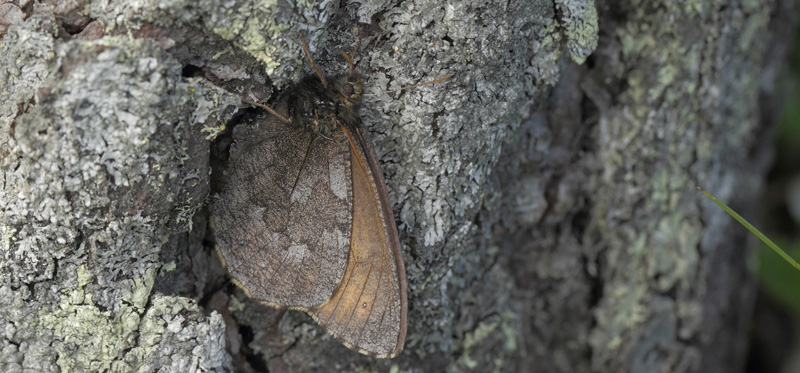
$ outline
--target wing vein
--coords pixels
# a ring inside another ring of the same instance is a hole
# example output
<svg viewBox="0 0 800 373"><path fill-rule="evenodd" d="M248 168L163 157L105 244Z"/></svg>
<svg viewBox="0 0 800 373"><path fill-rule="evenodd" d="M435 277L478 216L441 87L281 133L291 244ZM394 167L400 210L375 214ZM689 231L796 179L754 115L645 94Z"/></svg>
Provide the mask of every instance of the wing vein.
<svg viewBox="0 0 800 373"><path fill-rule="evenodd" d="M358 297L358 301L360 302L365 289L369 281L369 278L371 274L371 271L373 267L373 263L370 263L370 268L369 266L368 272L361 290ZM357 301L351 313L350 317L347 322L346 327L349 327L350 323L351 322L353 317L358 309L359 305Z"/></svg>
<svg viewBox="0 0 800 373"><path fill-rule="evenodd" d="M378 284L377 288L375 290L372 302L371 301L369 313L367 315L367 321L369 320L369 316L371 316L374 306L376 302L377 296L379 292L382 278L383 271L379 271L379 275ZM356 339L360 340L362 334L367 322L363 322L361 326L358 335Z"/></svg>
<svg viewBox="0 0 800 373"><path fill-rule="evenodd" d="M336 305L333 310L330 314L331 316L335 314L340 304L340 302L344 293L349 285L351 279L355 271L356 270L352 270L349 275L347 281L339 285L344 285L344 289L343 287L342 290L338 295L338 297ZM354 269L357 264L357 257L354 256L353 258L355 262L353 266L354 267ZM330 322L330 318L326 321L326 322Z"/></svg>

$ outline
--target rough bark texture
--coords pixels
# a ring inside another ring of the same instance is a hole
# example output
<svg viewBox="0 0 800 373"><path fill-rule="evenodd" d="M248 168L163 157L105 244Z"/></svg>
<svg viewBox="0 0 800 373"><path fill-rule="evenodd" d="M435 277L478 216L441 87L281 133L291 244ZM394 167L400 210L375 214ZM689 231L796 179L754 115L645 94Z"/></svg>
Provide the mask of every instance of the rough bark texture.
<svg viewBox="0 0 800 373"><path fill-rule="evenodd" d="M693 189L699 183L746 212L759 189L768 156L765 134L775 106L772 87L794 24L795 0L657 2L572 0L494 1L367 0L347 2L124 0L21 1L0 5L0 157L0 371L313 371L469 371L726 372L742 368L754 289L746 267L746 235L725 214L708 203ZM317 62L328 72L344 71L346 64L338 54L363 37L358 69L367 76L367 97L361 114L381 161L402 242L409 284L409 328L405 351L395 360L378 360L347 350L302 313L259 306L228 284L207 229L207 195L214 199L231 127L247 109L238 102L243 97L265 101L310 70L299 48L299 31L306 34ZM390 95L377 93L450 74L449 82Z"/></svg>

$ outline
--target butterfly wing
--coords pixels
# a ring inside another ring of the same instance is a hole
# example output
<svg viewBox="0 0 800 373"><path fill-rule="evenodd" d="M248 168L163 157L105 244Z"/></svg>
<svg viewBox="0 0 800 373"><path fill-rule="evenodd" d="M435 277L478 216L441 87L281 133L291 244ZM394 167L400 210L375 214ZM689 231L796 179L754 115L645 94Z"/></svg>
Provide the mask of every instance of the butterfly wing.
<svg viewBox="0 0 800 373"><path fill-rule="evenodd" d="M362 127L351 131L342 127L349 141L353 192L353 216L349 258L341 282L329 300L309 311L315 319L346 345L363 353L380 357L395 357L403 348L405 339L407 318L406 277L396 228L386 194L385 184L373 149Z"/></svg>
<svg viewBox="0 0 800 373"><path fill-rule="evenodd" d="M233 279L255 299L273 305L307 309L328 300L342 278L347 260L352 226L352 200L350 156L346 141L332 141L313 136L311 132L282 122L273 118L256 124L237 126L234 130L234 143L231 147L231 164L227 184L213 208L214 224L219 250Z"/></svg>

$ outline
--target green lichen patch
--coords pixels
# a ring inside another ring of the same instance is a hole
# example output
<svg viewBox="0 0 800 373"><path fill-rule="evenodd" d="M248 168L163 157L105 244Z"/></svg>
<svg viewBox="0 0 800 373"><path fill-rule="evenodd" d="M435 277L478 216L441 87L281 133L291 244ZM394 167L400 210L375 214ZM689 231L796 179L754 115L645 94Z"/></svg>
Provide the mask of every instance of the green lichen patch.
<svg viewBox="0 0 800 373"><path fill-rule="evenodd" d="M560 15L559 21L564 30L568 43L567 47L570 53L570 57L577 63L582 64L586 59L597 47L599 32L597 10L593 0L560 0L555 2L557 11Z"/></svg>

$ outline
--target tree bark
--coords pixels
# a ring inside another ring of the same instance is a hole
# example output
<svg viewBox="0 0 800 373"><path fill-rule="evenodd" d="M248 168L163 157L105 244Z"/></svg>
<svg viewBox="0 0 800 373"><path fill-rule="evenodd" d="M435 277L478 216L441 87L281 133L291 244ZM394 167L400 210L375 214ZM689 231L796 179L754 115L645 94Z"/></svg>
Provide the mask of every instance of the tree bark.
<svg viewBox="0 0 800 373"><path fill-rule="evenodd" d="M155 1L21 1L1 5L0 132L0 371L350 371L725 372L742 370L754 291L747 265L749 235L694 189L700 184L741 211L751 210L769 162L769 133L780 99L775 83L795 26L796 1L705 2L556 0L463 2L366 0L357 2ZM348 68L339 51L350 51L360 38L357 69L367 77L362 119L372 135L399 230L408 279L408 335L404 352L393 360L377 360L346 349L303 313L260 306L227 281L209 226L208 200L218 194L230 129L250 110L241 98L267 102L311 69L299 46L302 32L317 63L330 74ZM448 74L455 76L442 83L388 95L379 92L435 79Z"/></svg>

